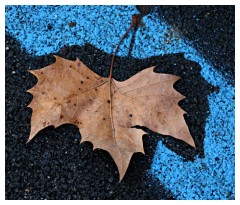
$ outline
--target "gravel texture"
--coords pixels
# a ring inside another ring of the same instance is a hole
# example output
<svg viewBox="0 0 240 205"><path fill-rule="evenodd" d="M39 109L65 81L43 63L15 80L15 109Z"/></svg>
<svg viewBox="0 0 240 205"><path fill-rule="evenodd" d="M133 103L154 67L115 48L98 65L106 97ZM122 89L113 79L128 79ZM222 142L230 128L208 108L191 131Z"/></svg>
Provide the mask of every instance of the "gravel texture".
<svg viewBox="0 0 240 205"><path fill-rule="evenodd" d="M193 25L191 10L187 7L181 7L181 15L170 6L166 7L104 6L6 6L6 199L234 199L234 89L234 69L229 68L235 63L231 57L234 53L234 34L230 31L234 31L234 8L228 7L228 17L222 17L222 24L223 30L216 29L217 39L202 30L207 29L204 23L200 24L201 29L195 29L188 34L184 31ZM131 22L131 14L142 12L143 17L137 29L133 30L123 42L115 61L114 66L113 77L118 80L125 80L147 67L156 65L156 72L161 72L179 75L183 78L174 85L177 90L187 97L180 105L188 114L185 118L196 143L197 151L179 140L152 132L145 127L149 134L143 137L146 155L135 153L122 183L118 183L118 174L116 166L108 153L102 150L97 150L93 152L91 143L84 143L79 145L80 134L76 126L64 125L56 129L49 127L39 132L33 141L26 145L30 129L31 110L27 106L33 97L25 91L34 86L37 81L35 77L27 72L31 69L38 69L54 62L53 53L73 61L77 57L94 71L103 76L108 75L112 54L117 43ZM228 46L232 49L225 50L226 60L226 67L217 52L218 45L224 45L224 39L230 39ZM222 8L212 6L206 10L213 14L220 12ZM177 26L171 24L170 14L177 12L176 17ZM205 7L194 7L197 16L206 11ZM214 28L218 28L214 18L207 19ZM204 39L205 48L202 41L193 39L194 32L198 39ZM180 24L182 18L185 24Z"/></svg>
<svg viewBox="0 0 240 205"><path fill-rule="evenodd" d="M182 37L189 39L191 42L204 57L211 61L214 67L221 71L222 74L229 78L229 83L233 84L235 79L234 77L235 69L235 34L235 6L217 6L211 5L213 6L159 6L155 7L156 11L159 15L164 17L168 23L178 30ZM186 14L188 16L186 19Z"/></svg>

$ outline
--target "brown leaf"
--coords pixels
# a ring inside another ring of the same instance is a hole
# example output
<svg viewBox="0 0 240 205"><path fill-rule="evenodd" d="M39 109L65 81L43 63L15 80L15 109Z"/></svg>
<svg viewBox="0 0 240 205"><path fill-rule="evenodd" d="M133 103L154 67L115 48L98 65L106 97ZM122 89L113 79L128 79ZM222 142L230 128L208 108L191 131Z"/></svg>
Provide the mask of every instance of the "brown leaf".
<svg viewBox="0 0 240 205"><path fill-rule="evenodd" d="M184 111L178 106L178 102L185 97L173 89L173 84L180 78L176 76L167 74L160 74L153 72L154 67L147 68L125 81L121 82L115 80L102 77L94 73L78 59L75 61L68 60L55 56L57 62L44 68L30 72L38 78L38 82L33 88L28 91L33 95L33 99L29 106L33 110L31 122L31 132L28 142L42 129L48 126L52 125L56 127L66 123L70 123L79 127L83 141L90 141L93 145L93 149L99 148L108 151L113 158L118 168L121 181L126 171L133 153L138 152L144 153L142 137L145 132L140 129L132 128L132 126L138 125L147 127L152 131L171 136L182 140L194 147L196 147L183 117Z"/></svg>

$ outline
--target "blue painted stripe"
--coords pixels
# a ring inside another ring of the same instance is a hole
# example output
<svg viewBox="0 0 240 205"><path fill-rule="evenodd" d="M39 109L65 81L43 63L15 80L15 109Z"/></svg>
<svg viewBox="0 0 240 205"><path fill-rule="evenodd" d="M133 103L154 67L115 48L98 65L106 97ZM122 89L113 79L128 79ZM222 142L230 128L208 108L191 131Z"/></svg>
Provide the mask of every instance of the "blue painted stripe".
<svg viewBox="0 0 240 205"><path fill-rule="evenodd" d="M207 120L205 128L206 135L204 141L205 159L198 158L193 162L184 162L182 158L168 149L159 141L151 169L152 176L160 180L166 188L172 191L178 199L219 199L234 198L235 194L234 176L235 172L234 138L235 132L234 116L235 106L234 100L235 90L211 64L199 54L189 41L180 37L176 29L167 24L161 17L154 13L145 16L143 20L144 24L138 29L132 53L133 57L138 58L145 58L149 57L183 52L186 59L194 61L200 64L202 68L201 75L211 84L220 88L218 95L214 93L208 97L210 109L210 115ZM117 43L130 24L132 14L139 13L134 6L40 6L36 7L28 6L6 6L6 19L7 31L18 40L21 44L30 54L41 55L58 52L60 48L66 45L83 45L87 42L108 53L113 53ZM131 33L121 45L118 54L120 56L127 56L131 37ZM76 27L70 28L68 24L72 21L77 23ZM50 30L46 29L49 23L54 27ZM214 160L218 157L219 161Z"/></svg>

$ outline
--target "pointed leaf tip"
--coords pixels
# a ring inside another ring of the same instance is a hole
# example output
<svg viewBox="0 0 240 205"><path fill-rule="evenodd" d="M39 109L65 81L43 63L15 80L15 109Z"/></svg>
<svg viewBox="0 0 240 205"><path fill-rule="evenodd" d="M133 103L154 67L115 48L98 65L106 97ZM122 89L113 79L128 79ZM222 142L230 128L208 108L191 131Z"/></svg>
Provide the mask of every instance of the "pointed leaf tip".
<svg viewBox="0 0 240 205"><path fill-rule="evenodd" d="M151 71L154 72L154 70L156 67L157 66L152 66L148 68L150 72Z"/></svg>
<svg viewBox="0 0 240 205"><path fill-rule="evenodd" d="M28 70L28 72L34 75L35 75L35 71L33 70Z"/></svg>
<svg viewBox="0 0 240 205"><path fill-rule="evenodd" d="M192 137L189 142L186 142L193 147L195 150L196 148L196 146L194 141Z"/></svg>
<svg viewBox="0 0 240 205"><path fill-rule="evenodd" d="M63 59L62 58L56 55L53 55L56 61L58 61L59 59Z"/></svg>
<svg viewBox="0 0 240 205"><path fill-rule="evenodd" d="M175 75L174 83L178 81L179 80L181 80L181 78L182 77L178 76Z"/></svg>
<svg viewBox="0 0 240 205"><path fill-rule="evenodd" d="M27 144L32 140L29 138L28 139L26 143Z"/></svg>

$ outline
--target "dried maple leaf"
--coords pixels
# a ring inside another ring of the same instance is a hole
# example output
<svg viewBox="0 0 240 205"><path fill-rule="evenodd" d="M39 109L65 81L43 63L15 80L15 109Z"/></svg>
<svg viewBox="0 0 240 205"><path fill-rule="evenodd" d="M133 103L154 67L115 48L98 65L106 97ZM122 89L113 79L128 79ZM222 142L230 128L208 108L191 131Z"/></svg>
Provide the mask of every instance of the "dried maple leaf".
<svg viewBox="0 0 240 205"><path fill-rule="evenodd" d="M82 141L90 141L93 145L93 149L99 148L108 151L114 160L118 168L121 181L126 171L133 153L138 152L144 153L142 138L144 131L132 127L138 125L148 127L152 131L171 136L182 140L194 147L195 145L183 116L185 112L178 106L178 102L185 97L173 89L173 84L180 78L176 76L167 74L158 74L153 71L154 67L147 68L124 82L115 81L112 77L112 66L117 49L116 48L111 65L109 78L105 78L98 75L92 71L78 59L74 61L67 60L57 56L55 63L41 69L29 71L36 76L38 80L36 86L27 91L33 95L33 99L29 106L32 110L31 130L28 142L41 130L46 127L51 125L57 127L63 124L68 123L76 125L81 131ZM117 48L130 29L137 23L137 19L133 17L133 23L120 41Z"/></svg>
<svg viewBox="0 0 240 205"><path fill-rule="evenodd" d="M195 146L183 116L185 112L178 106L178 102L185 97L173 89L173 84L180 78L176 76L168 74L160 74L153 72L154 67L147 68L125 81L121 82L111 79L102 77L93 72L78 59L75 61L68 60L55 56L57 62L42 69L31 71L38 79L37 85L28 91L33 95L33 99L29 106L33 110L31 122L31 131L29 141L42 129L48 126L52 125L56 127L66 123L70 123L79 127L83 141L90 141L93 145L93 149L99 148L108 151L113 158L118 168L121 180L125 173L133 153L138 152L144 153L142 136L145 132L140 129L132 128L132 126L139 125L147 127L153 131L166 135L169 135L182 140L193 146Z"/></svg>

